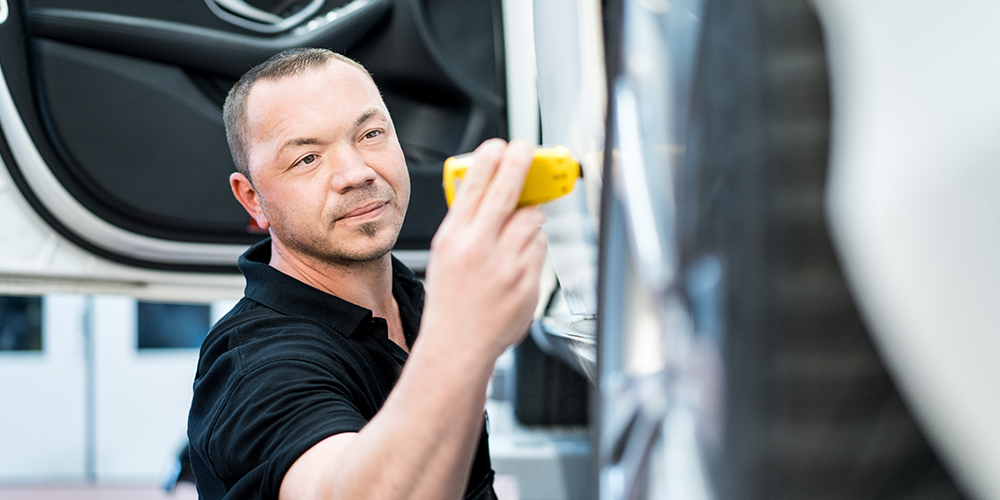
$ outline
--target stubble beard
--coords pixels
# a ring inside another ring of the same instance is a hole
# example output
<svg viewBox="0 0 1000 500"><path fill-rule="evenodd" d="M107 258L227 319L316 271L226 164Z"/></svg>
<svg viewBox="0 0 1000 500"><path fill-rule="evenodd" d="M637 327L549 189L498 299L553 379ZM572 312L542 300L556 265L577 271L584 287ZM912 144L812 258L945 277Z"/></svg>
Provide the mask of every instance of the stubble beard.
<svg viewBox="0 0 1000 500"><path fill-rule="evenodd" d="M395 245L401 230L407 203L403 202L400 219L391 221L376 220L360 224L354 230L362 236L364 241L359 248L340 247L328 238L330 234L325 232L317 233L302 226L296 227L287 223L291 218L280 210L273 211L271 215L275 216L272 229L277 237L292 251L316 261L337 265L348 265L369 263L380 259L387 255ZM382 245L370 246L380 234L388 238ZM397 199L394 192L389 206L396 207ZM366 195L372 199L378 199L377 193ZM334 221L330 227L331 231L338 222Z"/></svg>
<svg viewBox="0 0 1000 500"><path fill-rule="evenodd" d="M338 265L347 265L373 262L383 257L390 252L396 241L401 225L391 224L387 225L380 221L372 221L358 225L354 230L364 239L360 248L337 247L335 243L327 239L329 233L300 232L282 223L272 224L272 229L277 237L293 252L315 261ZM372 240L386 231L394 231L394 235L382 245L371 247L366 244L376 243Z"/></svg>
<svg viewBox="0 0 1000 500"><path fill-rule="evenodd" d="M384 246L364 246L360 248L333 248L328 241L318 240L311 240L285 239L286 245L296 253L308 257L312 260L340 266L349 266L373 262L382 258L391 251L395 239ZM356 228L367 239L375 237L379 231L379 223L368 223Z"/></svg>
<svg viewBox="0 0 1000 500"><path fill-rule="evenodd" d="M332 248L329 241L317 240L303 245L304 242L296 242L301 246L301 250L310 254L315 258L331 263L342 264L356 264L372 262L381 259L390 252L398 236L398 228L396 228L395 235L383 244L375 246L368 245L376 243L375 239L386 231L390 231L394 228L387 227L380 221L371 221L358 226L353 230L363 235L363 240L360 248Z"/></svg>

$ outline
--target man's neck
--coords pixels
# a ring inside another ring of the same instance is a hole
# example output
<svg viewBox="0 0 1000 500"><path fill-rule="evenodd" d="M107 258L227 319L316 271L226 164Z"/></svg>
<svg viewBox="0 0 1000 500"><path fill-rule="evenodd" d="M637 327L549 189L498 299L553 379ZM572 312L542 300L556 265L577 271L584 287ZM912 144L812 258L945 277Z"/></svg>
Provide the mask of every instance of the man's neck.
<svg viewBox="0 0 1000 500"><path fill-rule="evenodd" d="M372 310L374 316L385 318L398 318L398 309L392 294L392 265L390 253L374 261L342 263L321 261L292 251L276 239L272 239L272 249L270 265L276 269L306 284L359 306Z"/></svg>

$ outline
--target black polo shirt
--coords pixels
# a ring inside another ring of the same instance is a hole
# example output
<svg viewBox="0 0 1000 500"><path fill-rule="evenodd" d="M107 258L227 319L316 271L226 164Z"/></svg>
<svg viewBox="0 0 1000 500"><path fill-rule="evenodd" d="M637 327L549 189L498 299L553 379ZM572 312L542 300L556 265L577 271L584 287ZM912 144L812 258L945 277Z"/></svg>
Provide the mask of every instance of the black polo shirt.
<svg viewBox="0 0 1000 500"><path fill-rule="evenodd" d="M407 358L407 353L389 339L386 320L373 317L371 311L314 288L270 267L271 241L267 239L251 247L237 263L247 282L244 298L212 328L201 349L188 428L191 461L201 499L277 499L282 478L295 460L311 447L332 434L360 431L383 405ZM412 346L418 332L423 303L423 287L408 268L393 257L393 294L398 305L407 346ZM485 425L473 465L466 498L492 498L492 474Z"/></svg>

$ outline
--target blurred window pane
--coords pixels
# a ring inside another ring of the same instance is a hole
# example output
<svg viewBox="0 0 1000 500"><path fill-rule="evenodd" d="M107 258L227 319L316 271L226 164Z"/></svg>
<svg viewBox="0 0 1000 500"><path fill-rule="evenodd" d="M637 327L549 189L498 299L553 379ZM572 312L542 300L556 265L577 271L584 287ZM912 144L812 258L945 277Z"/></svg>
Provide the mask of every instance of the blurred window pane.
<svg viewBox="0 0 1000 500"><path fill-rule="evenodd" d="M208 332L210 325L210 306L202 304L191 304L138 302L137 328L138 344L138 349L179 348L196 348L200 347Z"/></svg>
<svg viewBox="0 0 1000 500"><path fill-rule="evenodd" d="M0 296L0 351L42 351L42 333L41 329L42 303L41 297L6 296Z"/></svg>

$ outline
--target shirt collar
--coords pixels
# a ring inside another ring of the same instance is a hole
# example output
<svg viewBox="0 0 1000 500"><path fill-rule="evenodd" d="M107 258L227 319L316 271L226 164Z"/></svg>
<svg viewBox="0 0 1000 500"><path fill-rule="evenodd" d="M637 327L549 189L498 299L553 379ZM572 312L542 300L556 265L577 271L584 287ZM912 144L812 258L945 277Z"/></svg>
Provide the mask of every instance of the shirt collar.
<svg viewBox="0 0 1000 500"><path fill-rule="evenodd" d="M248 249L238 260L238 266L246 279L245 296L250 299L285 315L306 316L319 321L347 337L365 329L358 327L370 324L373 317L372 311L315 288L285 274L269 265L271 254L271 238L266 238ZM409 268L392 255L393 281L393 293L396 298L408 343L412 343L412 339L416 334L423 305L423 287Z"/></svg>

